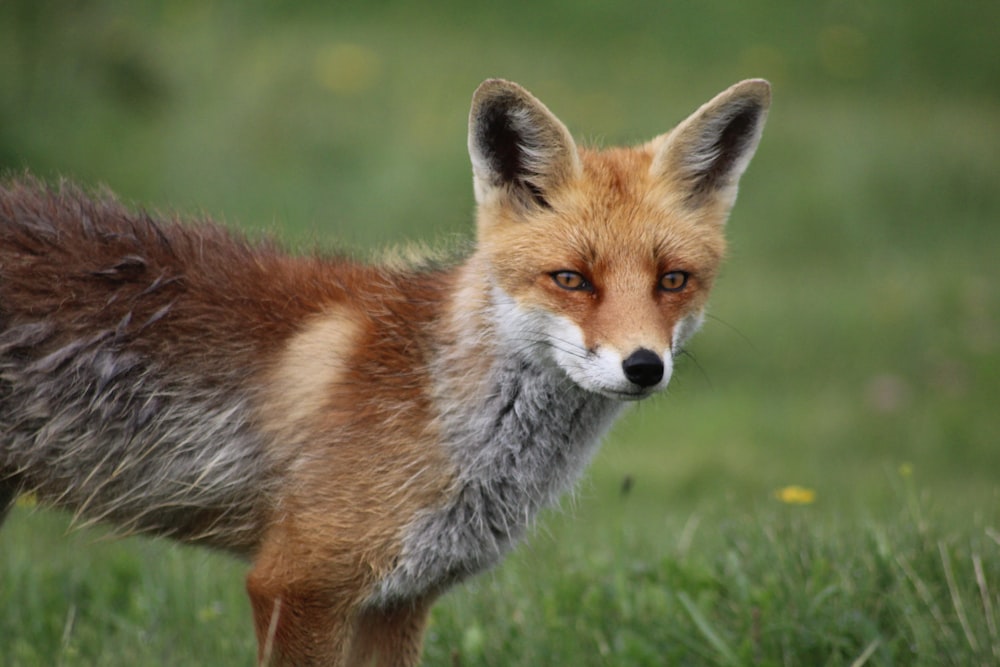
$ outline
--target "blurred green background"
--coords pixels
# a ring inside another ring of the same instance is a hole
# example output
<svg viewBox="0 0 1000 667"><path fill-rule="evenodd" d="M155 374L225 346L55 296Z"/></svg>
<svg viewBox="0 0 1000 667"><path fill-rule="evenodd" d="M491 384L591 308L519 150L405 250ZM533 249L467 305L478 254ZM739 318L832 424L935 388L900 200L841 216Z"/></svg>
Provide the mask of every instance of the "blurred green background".
<svg viewBox="0 0 1000 667"><path fill-rule="evenodd" d="M666 397L642 404L616 429L581 490L581 504L600 503L630 479L635 507L653 516L695 507L775 503L774 490L795 483L816 491L816 508L881 508L902 475L917 480L932 502L959 515L996 503L1000 465L1000 45L1000 2L975 0L957 3L841 0L752 3L706 1L462 2L139 2L120 0L1 0L0 7L0 168L109 187L136 206L212 217L284 237L294 249L316 243L361 249L471 234L473 201L464 134L469 97L480 80L494 75L516 80L537 94L583 142L596 146L640 142L667 130L711 96L742 77L767 77L774 84L774 107L758 154L746 175L730 227L732 253L713 299L712 315Z"/></svg>

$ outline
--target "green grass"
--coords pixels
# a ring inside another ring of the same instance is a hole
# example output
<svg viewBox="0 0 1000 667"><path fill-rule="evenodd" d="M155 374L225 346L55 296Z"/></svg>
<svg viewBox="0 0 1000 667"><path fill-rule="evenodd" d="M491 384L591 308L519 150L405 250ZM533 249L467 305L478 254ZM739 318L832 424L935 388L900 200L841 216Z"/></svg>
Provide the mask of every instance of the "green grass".
<svg viewBox="0 0 1000 667"><path fill-rule="evenodd" d="M255 653L248 601L243 590L244 565L217 554L172 546L163 541L139 540L113 541L101 530L83 530L67 534L67 518L50 513L15 509L4 527L0 603L0 665L200 665L253 664Z"/></svg>
<svg viewBox="0 0 1000 667"><path fill-rule="evenodd" d="M427 653L433 664L447 664L448 651L461 655L463 664L684 665L834 665L868 664L949 665L992 664L999 646L992 609L996 602L997 561L986 561L979 586L975 568L997 545L984 534L942 536L902 510L888 523L884 517L830 522L808 508L761 507L750 512L731 510L709 516L694 513L681 522L668 514L657 533L644 533L629 522L626 501L621 502L620 528L596 535L577 529L555 531L560 543L540 551L530 548L495 577L483 579L445 602L436 614ZM539 562L544 555L546 573L539 572Z"/></svg>
<svg viewBox="0 0 1000 667"><path fill-rule="evenodd" d="M610 489L591 489L570 513L547 516L537 537L500 567L447 595L434 610L424 650L429 665L956 665L992 665L999 658L1000 542L995 511L980 513L957 526L922 502L908 474L888 474L896 501L874 512L837 516L816 505L785 505L773 499L750 508L720 504L683 514ZM241 592L245 566L220 556L150 540L105 541L103 532L89 529L66 535L63 517L18 508L5 529L7 545L30 543L30 547L10 550L3 560L0 627L5 665L251 664L254 655L248 604Z"/></svg>
<svg viewBox="0 0 1000 667"><path fill-rule="evenodd" d="M730 224L731 255L713 296L711 318L696 338L667 396L635 407L610 437L568 511L547 516L533 538L500 568L448 594L435 609L425 651L428 665L984 665L997 663L1000 559L997 476L1000 439L1000 225L1000 47L994 35L1000 12L996 2L769 3L767 7L717 2L507 3L474 9L461 2L397 8L394 4L218 3L12 0L0 5L0 167L106 184L127 199L153 208L208 214L284 237L295 247L343 242L357 249L469 235L473 202L464 133L469 95L482 78L500 75L524 83L589 144L632 143L664 131L719 90L745 76L767 76L775 85L774 107ZM254 652L242 564L214 554L141 539L107 540L100 530L68 533L63 516L17 508L0 533L0 665L252 664ZM775 491L794 483L815 491L815 502L798 507L777 501Z"/></svg>

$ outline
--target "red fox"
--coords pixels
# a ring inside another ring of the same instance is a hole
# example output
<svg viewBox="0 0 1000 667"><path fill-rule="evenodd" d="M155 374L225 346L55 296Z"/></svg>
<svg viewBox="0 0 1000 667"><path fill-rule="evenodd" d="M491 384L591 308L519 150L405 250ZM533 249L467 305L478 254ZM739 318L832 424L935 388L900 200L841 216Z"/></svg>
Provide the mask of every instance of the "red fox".
<svg viewBox="0 0 1000 667"><path fill-rule="evenodd" d="M291 257L272 244L253 243L206 220L194 225L132 212L106 193L89 195L69 184L50 186L24 175L0 184L0 515L24 492L85 522L108 521L126 533L149 533L226 550L251 561L247 580L261 665L418 665L425 621L432 602L452 585L497 563L523 535L539 511L574 484L622 406L664 390L684 342L697 330L725 248L723 232L741 176L756 149L770 104L770 86L763 80L747 80L726 89L671 131L635 148L583 149L544 104L514 82L485 80L473 95L468 134L477 212L477 242L465 256L395 268L324 256Z"/></svg>

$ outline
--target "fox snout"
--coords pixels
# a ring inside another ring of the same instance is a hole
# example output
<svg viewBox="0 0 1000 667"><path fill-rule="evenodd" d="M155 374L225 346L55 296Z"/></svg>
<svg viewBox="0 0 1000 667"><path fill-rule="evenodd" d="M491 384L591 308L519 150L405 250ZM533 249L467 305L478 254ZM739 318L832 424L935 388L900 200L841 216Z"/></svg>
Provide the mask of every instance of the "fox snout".
<svg viewBox="0 0 1000 667"><path fill-rule="evenodd" d="M664 376L665 368L663 360L657 353L645 348L639 348L622 361L622 369L626 378L632 383L643 389L652 387L660 383Z"/></svg>
<svg viewBox="0 0 1000 667"><path fill-rule="evenodd" d="M601 345L592 348L583 344L582 335L577 327L565 326L550 334L549 344L545 346L556 362L575 384L586 390L618 400L630 401L643 399L665 389L673 371L673 355L669 349L659 353L648 347L640 346L627 353L617 352L613 345Z"/></svg>

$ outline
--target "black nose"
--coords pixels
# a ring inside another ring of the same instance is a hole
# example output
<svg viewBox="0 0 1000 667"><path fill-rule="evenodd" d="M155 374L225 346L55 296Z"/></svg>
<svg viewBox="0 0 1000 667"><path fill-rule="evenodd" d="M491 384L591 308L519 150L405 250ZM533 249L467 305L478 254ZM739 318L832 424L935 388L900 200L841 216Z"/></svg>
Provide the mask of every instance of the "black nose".
<svg viewBox="0 0 1000 667"><path fill-rule="evenodd" d="M650 387L659 383L664 376L664 365L662 359L654 352L643 347L634 352L622 362L622 367L627 380L641 387Z"/></svg>

